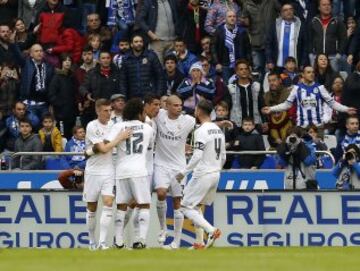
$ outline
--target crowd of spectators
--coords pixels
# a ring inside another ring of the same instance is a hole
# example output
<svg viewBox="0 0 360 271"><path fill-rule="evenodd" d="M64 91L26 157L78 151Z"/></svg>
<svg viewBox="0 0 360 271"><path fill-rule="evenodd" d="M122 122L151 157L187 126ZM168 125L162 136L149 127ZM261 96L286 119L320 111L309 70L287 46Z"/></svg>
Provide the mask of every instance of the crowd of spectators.
<svg viewBox="0 0 360 271"><path fill-rule="evenodd" d="M350 143L360 146L359 120L360 102L360 2L351 0L123 0L0 0L0 153L4 151L80 151L84 149L84 127L95 117L94 102L100 98L111 99L113 103L113 122L121 121L121 112L127 98L142 97L149 93L162 96L162 103L170 94L177 94L183 100L185 113L192 114L198 101L204 98L214 103L213 120L225 131L227 151L265 150L268 142L272 149L283 143L291 127L301 126L310 133L309 141L317 150L328 150L323 136L333 135L338 142L333 154L339 160ZM318 104L313 106L321 109L319 120L304 120L296 106L297 99L294 85L319 84ZM243 156L229 155L225 168L237 167L254 169L264 167L267 156ZM14 161L15 167L26 169L38 169L44 166L38 156L26 156L21 163ZM63 159L64 168L84 167L84 157L80 155ZM333 102L347 107L333 106ZM350 119L344 111L352 115Z"/></svg>

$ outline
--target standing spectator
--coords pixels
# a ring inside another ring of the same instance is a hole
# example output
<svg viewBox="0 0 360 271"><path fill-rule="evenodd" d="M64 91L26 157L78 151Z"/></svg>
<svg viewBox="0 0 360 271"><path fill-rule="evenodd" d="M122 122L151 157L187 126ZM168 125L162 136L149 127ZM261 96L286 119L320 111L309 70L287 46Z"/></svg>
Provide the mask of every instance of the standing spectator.
<svg viewBox="0 0 360 271"><path fill-rule="evenodd" d="M317 1L307 0L289 0L291 1L286 1L292 4L294 8L296 16L300 18L302 22L306 24L314 17L317 12Z"/></svg>
<svg viewBox="0 0 360 271"><path fill-rule="evenodd" d="M262 137L255 128L255 123L253 119L245 116L242 120L242 131L238 137L235 139L240 144L233 148L238 151L265 151L264 141ZM239 155L239 162L240 168L247 169L256 170L254 169L259 169L265 158L265 155Z"/></svg>
<svg viewBox="0 0 360 271"><path fill-rule="evenodd" d="M225 100L227 103L232 105L231 110L230 117L231 121L235 122L239 126L241 127L242 121L245 117L249 117L253 119L256 125L262 125L263 132L266 132L266 126L263 122L263 118L260 111L264 104L263 96L260 84L256 81L252 81L250 75L250 67L249 63L245 60L238 60L235 66L235 70L237 78L234 82L228 85L228 89L230 94L229 98Z"/></svg>
<svg viewBox="0 0 360 271"><path fill-rule="evenodd" d="M221 25L225 23L226 17L226 12L230 10L233 10L239 17L240 15L240 8L236 2L237 1L229 0L214 0L209 9L207 15L205 23L205 30L210 36L214 36L217 28Z"/></svg>
<svg viewBox="0 0 360 271"><path fill-rule="evenodd" d="M201 50L202 50L200 55L207 58L211 64L212 65L216 65L215 60L215 52L213 52L213 48L210 36L206 36L201 39Z"/></svg>
<svg viewBox="0 0 360 271"><path fill-rule="evenodd" d="M285 61L285 64L284 69L280 75L280 77L285 87L292 87L293 85L298 83L300 79L299 77L299 73L297 65L296 59L292 57L288 57Z"/></svg>
<svg viewBox="0 0 360 271"><path fill-rule="evenodd" d="M12 28L15 43L17 43L22 51L27 53L27 51L36 41L36 31L37 31L39 27L34 28L34 32L31 32L27 30L23 20L21 18L17 18L12 22L14 22L13 29Z"/></svg>
<svg viewBox="0 0 360 271"><path fill-rule="evenodd" d="M137 15L137 23L140 27L143 32L149 37L150 41L150 48L154 50L158 57L161 63L163 63L163 58L165 54L169 49L173 47L174 40L179 33L178 27L180 27L178 20L179 20L178 11L178 6L177 1L173 0L166 0L162 1L154 0L143 0Z"/></svg>
<svg viewBox="0 0 360 271"><path fill-rule="evenodd" d="M181 84L185 77L179 70L177 67L177 59L175 55L173 54L168 54L164 59L165 74L166 86L166 94L169 95L175 94L178 87Z"/></svg>
<svg viewBox="0 0 360 271"><path fill-rule="evenodd" d="M60 131L55 125L55 121L54 117L50 114L45 114L43 117L42 122L42 126L44 126L40 129L38 134L43 145L43 151L46 152L62 152L63 150L62 141L62 137Z"/></svg>
<svg viewBox="0 0 360 271"><path fill-rule="evenodd" d="M354 72L348 76L345 82L343 94L341 99L343 104L349 106L359 109L360 107L360 61L357 62L356 68ZM358 110L358 115L360 118L360 110Z"/></svg>
<svg viewBox="0 0 360 271"><path fill-rule="evenodd" d="M74 126L73 131L73 135L71 139L67 142L65 148L65 152L79 152L79 154L83 154L85 151L85 129L81 126ZM63 160L65 163L64 167L66 168L70 168L74 169L75 168L84 169L86 164L86 160L84 155L75 155L73 156L64 156Z"/></svg>
<svg viewBox="0 0 360 271"><path fill-rule="evenodd" d="M198 61L197 57L187 49L187 46L185 42L182 38L177 38L175 41L175 52L174 52L176 55L178 60L177 65L179 69L185 76L189 75L189 71L191 66Z"/></svg>
<svg viewBox="0 0 360 271"><path fill-rule="evenodd" d="M330 64L328 57L324 54L321 53L316 56L314 64L315 77L315 81L319 83L320 85L324 85L327 90L331 92L331 85L333 81L339 74L333 70L332 66Z"/></svg>
<svg viewBox="0 0 360 271"><path fill-rule="evenodd" d="M4 63L3 65L0 65L0 121L10 115L12 110L12 106L13 106L18 97L19 79L19 75L17 69Z"/></svg>
<svg viewBox="0 0 360 271"><path fill-rule="evenodd" d="M62 131L67 139L71 138L72 134L72 129L75 123L76 112L77 107L76 102L76 80L71 70L72 60L70 54L63 54L60 56L61 62L61 69L57 70L50 84L49 89L48 97L50 104L53 108L54 114L58 125L63 124L64 131Z"/></svg>
<svg viewBox="0 0 360 271"><path fill-rule="evenodd" d="M351 64L356 64L360 58L360 54L359 56L360 50L360 46L359 48L360 42L360 25L357 25L355 20L351 17L349 17L347 23L347 33L348 41L346 50L347 56L348 54L347 60L348 64L353 65Z"/></svg>
<svg viewBox="0 0 360 271"><path fill-rule="evenodd" d="M324 54L328 56L331 65L335 72L339 71L339 62L344 56L346 43L347 39L346 34L346 29L344 24L341 19L336 17L332 16L331 0L319 0L319 10L320 14L314 17L312 20L308 31L309 35L309 46L310 60L313 65L315 56L319 54Z"/></svg>
<svg viewBox="0 0 360 271"><path fill-rule="evenodd" d="M46 1L47 0L19 0L18 3L18 17L22 19L24 22L26 29L29 29L34 22L35 21L35 17L40 11L40 10Z"/></svg>
<svg viewBox="0 0 360 271"><path fill-rule="evenodd" d="M86 33L88 24L87 23L87 16L96 12L96 4L97 0L81 0L81 27L80 31L83 35L84 34Z"/></svg>
<svg viewBox="0 0 360 271"><path fill-rule="evenodd" d="M7 23L8 24L17 16L18 0L4 0L0 1L0 6L1 22Z"/></svg>
<svg viewBox="0 0 360 271"><path fill-rule="evenodd" d="M112 109L110 119L114 124L123 121L123 111L126 104L125 96L122 94L113 94L110 99L111 101L111 105Z"/></svg>
<svg viewBox="0 0 360 271"><path fill-rule="evenodd" d="M17 45L11 44L9 47L13 53L17 62L22 67L22 72L20 88L20 98L27 106L28 110L33 112L40 119L42 119L42 115L48 112L48 88L53 75L54 70L52 66L44 60L44 54L43 47L39 44L34 44L30 49L30 57L24 57L21 53Z"/></svg>
<svg viewBox="0 0 360 271"><path fill-rule="evenodd" d="M162 67L156 54L151 50L145 49L143 39L141 35L135 34L131 39L131 50L124 59L120 76L120 93L124 94L128 100L133 97L144 97L148 93L161 95L165 93L166 89Z"/></svg>
<svg viewBox="0 0 360 271"><path fill-rule="evenodd" d="M346 132L343 138L341 138L338 142L335 152L335 157L337 161L342 158L343 155L346 149L350 144L354 144L358 146L360 149L360 139L359 122L359 118L355 116L349 116L346 120Z"/></svg>
<svg viewBox="0 0 360 271"><path fill-rule="evenodd" d="M218 27L215 34L214 50L216 57L216 70L221 73L226 85L229 79L234 73L235 63L237 59L243 59L250 60L251 56L251 48L249 39L247 31L239 25L237 25L237 21L236 14L233 10L226 11L226 22Z"/></svg>
<svg viewBox="0 0 360 271"><path fill-rule="evenodd" d="M207 11L205 8L200 5L200 0L180 0L181 14L181 20L180 18L181 31L180 35L183 39L187 45L190 51L196 54L200 54L201 45L200 47L201 42L201 38L205 36L204 24L205 22Z"/></svg>
<svg viewBox="0 0 360 271"><path fill-rule="evenodd" d="M177 92L180 97L183 101L183 107L184 111L188 114L194 114L195 107L201 99L205 99L212 102L215 96L215 86L213 82L208 80L204 77L204 73L200 62L199 62L192 65L190 69L190 78L184 79L182 83L178 86Z"/></svg>
<svg viewBox="0 0 360 271"><path fill-rule="evenodd" d="M87 45L88 45L92 48L93 56L94 60L98 62L99 61L99 57L102 45L101 41L101 37L99 34L95 33L93 34L88 35L87 40Z"/></svg>
<svg viewBox="0 0 360 271"><path fill-rule="evenodd" d="M276 19L280 6L277 0L249 0L244 3L242 15L242 19L245 25L249 27L249 31L252 48L252 61L254 66L254 70L260 73L260 77L264 76L265 61L266 63L265 54L265 42L267 33L269 33L271 27Z"/></svg>
<svg viewBox="0 0 360 271"><path fill-rule="evenodd" d="M285 62L288 57L294 57L299 66L305 66L307 56L305 48L306 48L306 29L305 24L299 18L294 15L294 7L290 4L286 3L281 6L281 14L272 25L272 27L267 34L266 45L266 54L267 68L271 70L276 66L281 67L285 67Z"/></svg>
<svg viewBox="0 0 360 271"><path fill-rule="evenodd" d="M4 64L2 63L7 63L9 64L13 62L14 57L13 52L9 49L9 45L11 41L11 36L10 38L11 31L9 25L5 24L0 22L0 65Z"/></svg>
<svg viewBox="0 0 360 271"><path fill-rule="evenodd" d="M287 134L288 129L292 127L292 123L291 119L290 112L286 111L284 112L275 112L270 114L269 119L269 142L271 146L276 146L280 144L285 141ZM269 91L265 93L264 98L264 102L266 106L271 106L276 105L285 101L289 95L290 91L284 87L278 74L274 72L270 72L268 76Z"/></svg>
<svg viewBox="0 0 360 271"><path fill-rule="evenodd" d="M36 128L35 129L39 126L40 122L39 118L34 114L31 112L26 110L26 106L23 102L19 101L14 104L12 111L12 113L6 120L6 125L8 132L6 147L8 150L13 151L14 149L14 144L15 140L19 137L20 131L20 120L24 119L25 118L31 121L31 126Z"/></svg>
<svg viewBox="0 0 360 271"><path fill-rule="evenodd" d="M106 99L110 99L111 96L116 93L120 93L120 89L121 91L119 80L120 76L118 68L112 63L111 54L107 51L101 51L100 54L99 64L95 68L91 70L86 74L85 79L79 90L82 96L93 102L98 99L102 98Z"/></svg>
<svg viewBox="0 0 360 271"><path fill-rule="evenodd" d="M20 136L16 139L15 143L14 152L40 152L44 149L38 135L33 133L33 127L31 121L23 118L20 122ZM38 155L24 155L22 156L18 156L14 158L13 163L14 167L23 170L39 170L43 168L42 161L42 157Z"/></svg>
<svg viewBox="0 0 360 271"><path fill-rule="evenodd" d="M103 50L110 50L112 41L112 34L110 30L107 26L102 26L99 14L95 13L92 13L87 15L87 28L86 35L84 36L88 37L91 34L99 34L102 45Z"/></svg>
<svg viewBox="0 0 360 271"><path fill-rule="evenodd" d="M129 41L127 38L122 38L121 40L120 38L118 45L119 51L113 58L113 63L117 66L119 70L121 69L123 60L125 55L129 50L130 46Z"/></svg>

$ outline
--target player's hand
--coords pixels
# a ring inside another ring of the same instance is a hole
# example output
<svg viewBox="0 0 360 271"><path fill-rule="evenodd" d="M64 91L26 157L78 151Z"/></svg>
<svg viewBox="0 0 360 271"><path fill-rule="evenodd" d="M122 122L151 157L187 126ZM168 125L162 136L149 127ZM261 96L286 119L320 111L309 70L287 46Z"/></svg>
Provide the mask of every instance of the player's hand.
<svg viewBox="0 0 360 271"><path fill-rule="evenodd" d="M183 180L184 176L182 173L178 173L175 177L176 179L179 183Z"/></svg>
<svg viewBox="0 0 360 271"><path fill-rule="evenodd" d="M271 113L270 108L271 107L265 106L267 107L263 107L261 110L262 113L266 115L270 114Z"/></svg>
<svg viewBox="0 0 360 271"><path fill-rule="evenodd" d="M120 140L125 140L131 137L133 132L132 129L128 128L126 129L120 133L119 134L118 136L120 137Z"/></svg>
<svg viewBox="0 0 360 271"><path fill-rule="evenodd" d="M187 154L191 154L193 150L192 146L190 144L186 144L185 147L185 153Z"/></svg>
<svg viewBox="0 0 360 271"><path fill-rule="evenodd" d="M357 109L352 107L350 107L347 111L348 114L351 115L355 115L357 113Z"/></svg>

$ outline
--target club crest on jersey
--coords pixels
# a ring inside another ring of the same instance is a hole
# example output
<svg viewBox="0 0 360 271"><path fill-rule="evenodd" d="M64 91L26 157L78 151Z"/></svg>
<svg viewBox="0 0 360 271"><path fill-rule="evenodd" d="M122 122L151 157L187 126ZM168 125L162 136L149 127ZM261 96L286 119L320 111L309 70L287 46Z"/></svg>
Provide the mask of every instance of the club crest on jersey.
<svg viewBox="0 0 360 271"><path fill-rule="evenodd" d="M318 88L314 88L313 92L314 94L318 94L319 93L319 89Z"/></svg>
<svg viewBox="0 0 360 271"><path fill-rule="evenodd" d="M103 133L99 130L96 130L95 132L96 136L101 136L102 134Z"/></svg>
<svg viewBox="0 0 360 271"><path fill-rule="evenodd" d="M143 66L144 65L148 63L147 57L146 59L145 57L142 61Z"/></svg>

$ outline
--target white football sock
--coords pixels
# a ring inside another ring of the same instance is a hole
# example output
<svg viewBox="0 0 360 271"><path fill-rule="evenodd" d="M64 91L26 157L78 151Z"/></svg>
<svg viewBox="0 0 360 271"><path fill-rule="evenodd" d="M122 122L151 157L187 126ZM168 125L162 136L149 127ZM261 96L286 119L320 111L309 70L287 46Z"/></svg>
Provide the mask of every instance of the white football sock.
<svg viewBox="0 0 360 271"><path fill-rule="evenodd" d="M176 209L178 210L174 210L174 243L178 246L176 247L180 247L180 244L182 231L184 219L184 216L180 209Z"/></svg>
<svg viewBox="0 0 360 271"><path fill-rule="evenodd" d="M200 227L196 224L194 224L195 231L196 237L195 243L199 244L203 244L204 242L204 232L203 228ZM196 208L196 209L201 216L203 217L203 214L201 208Z"/></svg>
<svg viewBox="0 0 360 271"><path fill-rule="evenodd" d="M124 230L126 211L118 210L116 211L115 224L115 240L116 244L120 246L124 244Z"/></svg>
<svg viewBox="0 0 360 271"><path fill-rule="evenodd" d="M150 215L150 210L148 209L139 209L138 214L139 232L139 240L142 240L140 241L145 242L146 240L149 227Z"/></svg>
<svg viewBox="0 0 360 271"><path fill-rule="evenodd" d="M140 233L139 224L139 213L140 209L136 207L136 208L133 209L133 213L132 218L134 234L134 242L138 242L140 237L139 238Z"/></svg>
<svg viewBox="0 0 360 271"><path fill-rule="evenodd" d="M162 201L157 200L157 212L160 224L160 229L163 231L167 229L166 225L166 221L167 205L166 200Z"/></svg>
<svg viewBox="0 0 360 271"><path fill-rule="evenodd" d="M96 212L92 212L87 209L86 216L86 224L88 229L89 235L89 242L90 244L94 244L96 243L95 238L96 220Z"/></svg>
<svg viewBox="0 0 360 271"><path fill-rule="evenodd" d="M125 217L124 225L124 229L126 227L129 221L132 216L133 212L134 209L133 209L129 207L128 206L127 211Z"/></svg>
<svg viewBox="0 0 360 271"><path fill-rule="evenodd" d="M113 215L113 208L111 207L103 206L102 213L100 219L100 229L99 244L105 244L107 239L107 235L109 227L112 221Z"/></svg>
<svg viewBox="0 0 360 271"><path fill-rule="evenodd" d="M212 233L215 229L212 225L208 223L202 215L200 215L198 211L193 209L186 208L182 208L182 210L185 216L189 218L195 225L197 225L202 228L208 233Z"/></svg>

